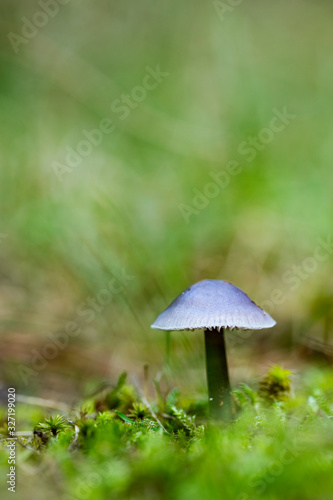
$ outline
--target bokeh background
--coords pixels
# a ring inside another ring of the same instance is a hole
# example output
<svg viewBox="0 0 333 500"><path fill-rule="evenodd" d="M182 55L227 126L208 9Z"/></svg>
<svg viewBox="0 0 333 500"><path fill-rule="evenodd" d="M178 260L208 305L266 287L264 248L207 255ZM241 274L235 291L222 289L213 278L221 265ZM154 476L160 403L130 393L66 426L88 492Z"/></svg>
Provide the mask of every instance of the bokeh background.
<svg viewBox="0 0 333 500"><path fill-rule="evenodd" d="M175 384L189 395L206 392L202 333L191 332L167 334L149 329L156 316L183 290L198 280L208 278L231 280L271 313L278 323L274 329L243 336L228 334L228 352L232 383L255 380L273 361L297 371L305 363L313 362L316 354L329 359L332 324L332 251L319 251L326 258L316 259L319 238L329 243L332 231L333 89L332 34L333 5L327 1L239 2L238 6L220 2L86 1L51 2L50 14L37 2L1 0L1 72L0 272L1 384L15 386L18 392L70 403L85 396L103 381L115 381L123 370L142 379L144 365L149 364L149 380L166 373L164 384ZM101 143L84 147L75 167L66 163L67 149L78 151L87 131L96 130L104 119L112 120L112 131L103 134ZM230 161L237 162L239 172L219 189L208 187L213 174L223 176ZM277 110L294 116L279 132L265 132ZM163 72L153 90L138 90L151 70ZM67 347L55 348L55 339L65 338L69 322L74 322L80 333L67 336ZM252 161L243 151L252 137L257 140ZM102 292L114 278L118 292ZM120 113L120 100L131 98Z"/></svg>

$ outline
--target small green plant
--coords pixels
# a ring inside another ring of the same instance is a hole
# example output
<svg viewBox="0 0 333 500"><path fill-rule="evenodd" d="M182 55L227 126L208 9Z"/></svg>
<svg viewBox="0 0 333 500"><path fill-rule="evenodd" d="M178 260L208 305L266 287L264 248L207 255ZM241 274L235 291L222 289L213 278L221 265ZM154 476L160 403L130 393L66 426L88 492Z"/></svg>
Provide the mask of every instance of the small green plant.
<svg viewBox="0 0 333 500"><path fill-rule="evenodd" d="M238 388L233 389L232 393L233 399L238 409L244 408L248 406L255 406L257 402L258 396L256 392L251 389L248 385L243 383L244 384L240 384L240 389Z"/></svg>
<svg viewBox="0 0 333 500"><path fill-rule="evenodd" d="M96 421L97 425L103 426L107 426L113 419L114 421L115 413L110 411L105 411L103 412L99 412L97 416L96 417Z"/></svg>
<svg viewBox="0 0 333 500"><path fill-rule="evenodd" d="M190 416L182 409L172 406L171 411L172 415L175 416L182 426L181 431L187 436L191 438L198 438L203 436L204 432L204 426L195 426L195 416Z"/></svg>
<svg viewBox="0 0 333 500"><path fill-rule="evenodd" d="M95 403L95 409L101 412L109 410L118 410L126 414L132 406L136 399L136 393L134 387L128 384L127 383L127 375L124 371L120 376L115 387L107 392L102 398L98 399Z"/></svg>
<svg viewBox="0 0 333 500"><path fill-rule="evenodd" d="M259 390L259 395L265 400L270 402L279 401L284 401L288 399L291 389L291 382L290 377L292 372L281 367L276 365L269 370L267 374L260 383Z"/></svg>
<svg viewBox="0 0 333 500"><path fill-rule="evenodd" d="M143 403L139 402L137 403L133 403L133 407L129 412L129 417L136 420L142 420L151 415L148 409Z"/></svg>
<svg viewBox="0 0 333 500"><path fill-rule="evenodd" d="M50 416L49 418L45 418L44 422L37 424L35 431L44 433L48 436L56 437L59 433L68 429L69 425L68 421L64 417L60 415L53 416L55 417Z"/></svg>

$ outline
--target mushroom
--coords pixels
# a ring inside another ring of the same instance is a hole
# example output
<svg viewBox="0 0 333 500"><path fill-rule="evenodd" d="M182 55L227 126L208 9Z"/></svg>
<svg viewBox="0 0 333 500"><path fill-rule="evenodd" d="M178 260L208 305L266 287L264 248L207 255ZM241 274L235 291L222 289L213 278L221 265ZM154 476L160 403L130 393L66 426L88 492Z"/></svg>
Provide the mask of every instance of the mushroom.
<svg viewBox="0 0 333 500"><path fill-rule="evenodd" d="M224 336L224 329L232 330L236 328L244 330L251 329L260 329L273 327L276 323L272 317L257 305L241 290L231 283L220 280L202 280L184 290L157 318L150 328L169 331L180 330L190 330L205 329L206 366L209 398L209 408L211 416L218 419L229 420L233 418L233 413Z"/></svg>

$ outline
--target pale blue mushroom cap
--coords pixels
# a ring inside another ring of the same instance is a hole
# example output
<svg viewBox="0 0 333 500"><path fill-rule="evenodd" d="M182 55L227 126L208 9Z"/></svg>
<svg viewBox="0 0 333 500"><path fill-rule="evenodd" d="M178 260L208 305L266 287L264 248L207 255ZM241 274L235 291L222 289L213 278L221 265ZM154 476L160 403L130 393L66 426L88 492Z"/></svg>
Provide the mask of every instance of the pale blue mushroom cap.
<svg viewBox="0 0 333 500"><path fill-rule="evenodd" d="M170 305L167 309L160 314L150 328L170 331L177 330L211 329L216 328L220 330L222 328L230 330L235 328L240 329L260 329L273 327L276 323L274 319L266 312L255 304L244 292L229 282L218 280L203 280L191 286L180 294Z"/></svg>

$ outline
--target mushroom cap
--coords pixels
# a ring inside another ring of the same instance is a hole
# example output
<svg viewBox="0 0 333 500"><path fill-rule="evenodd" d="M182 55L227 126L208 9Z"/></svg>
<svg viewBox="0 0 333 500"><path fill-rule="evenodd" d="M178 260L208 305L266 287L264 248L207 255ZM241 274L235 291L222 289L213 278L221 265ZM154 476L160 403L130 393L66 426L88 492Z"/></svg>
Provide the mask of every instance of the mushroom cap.
<svg viewBox="0 0 333 500"><path fill-rule="evenodd" d="M167 309L160 314L151 326L152 329L171 330L185 330L222 328L231 330L235 328L246 330L247 329L260 329L273 327L276 323L274 319L267 313L259 307L241 290L229 282L218 280L204 280L194 284L181 293L170 305Z"/></svg>

